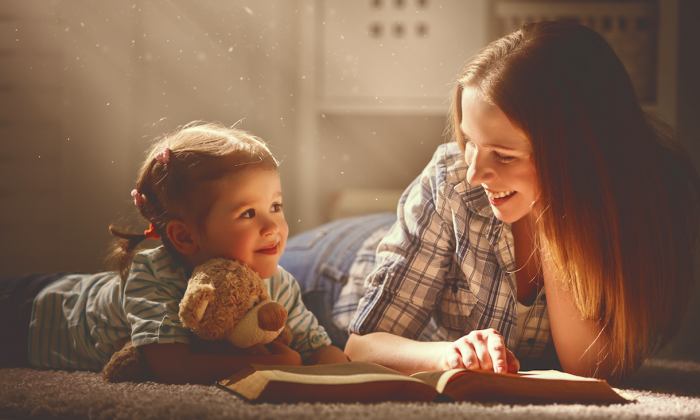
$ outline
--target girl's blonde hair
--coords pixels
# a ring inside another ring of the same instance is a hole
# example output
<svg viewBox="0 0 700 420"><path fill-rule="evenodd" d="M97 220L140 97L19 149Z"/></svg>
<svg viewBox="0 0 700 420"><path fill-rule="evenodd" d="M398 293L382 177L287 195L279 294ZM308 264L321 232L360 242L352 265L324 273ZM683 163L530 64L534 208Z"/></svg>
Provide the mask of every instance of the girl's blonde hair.
<svg viewBox="0 0 700 420"><path fill-rule="evenodd" d="M606 41L593 30L577 24L560 22L541 22L525 25L519 30L492 43L479 53L460 75L454 94L451 117L453 133L463 151L465 146L460 130L462 92L467 87L477 89L486 100L499 107L531 143L540 194L534 208L541 216L537 223L542 256L553 262L558 269L557 277L571 290L577 307L585 318L598 322L609 340L606 357L611 357L616 366L613 375L616 379L634 371L651 352L665 343L677 332L694 282L694 261L699 221L700 179L687 154L667 127L646 115L639 105L630 79L623 65Z"/></svg>
<svg viewBox="0 0 700 420"><path fill-rule="evenodd" d="M138 178L135 197L140 215L151 224L162 240L164 246L175 256L180 255L167 236L166 230L169 221L180 220L195 224L202 229L210 210L216 199L215 182L224 176L254 166L276 171L278 163L263 140L242 130L215 123L202 123L194 122L157 139L149 151ZM113 225L108 230L118 238L108 259L114 262L124 282L128 274L131 261L138 245L146 238L146 234L123 231ZM165 163L158 155L163 153L165 148L169 149Z"/></svg>

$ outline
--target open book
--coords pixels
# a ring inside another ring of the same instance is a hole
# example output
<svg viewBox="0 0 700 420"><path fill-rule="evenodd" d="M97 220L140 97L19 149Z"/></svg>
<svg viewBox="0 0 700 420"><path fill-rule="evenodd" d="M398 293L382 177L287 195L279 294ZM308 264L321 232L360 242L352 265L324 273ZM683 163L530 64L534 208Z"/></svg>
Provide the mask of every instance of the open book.
<svg viewBox="0 0 700 420"><path fill-rule="evenodd" d="M279 366L251 365L216 384L252 402L369 402L392 401L495 401L513 403L625 403L631 401L602 380L581 377L556 371L533 371L514 374L497 374L489 371L461 369L417 373L410 376L376 364L356 362L310 366Z"/></svg>

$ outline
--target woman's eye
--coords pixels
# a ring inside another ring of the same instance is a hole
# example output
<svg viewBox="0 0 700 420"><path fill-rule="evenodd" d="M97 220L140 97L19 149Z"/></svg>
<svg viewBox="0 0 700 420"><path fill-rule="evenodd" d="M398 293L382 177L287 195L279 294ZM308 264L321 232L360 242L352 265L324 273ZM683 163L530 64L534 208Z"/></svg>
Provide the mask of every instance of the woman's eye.
<svg viewBox="0 0 700 420"><path fill-rule="evenodd" d="M270 210L272 212L278 212L282 211L282 207L283 207L281 203L276 203L278 204L273 204Z"/></svg>
<svg viewBox="0 0 700 420"><path fill-rule="evenodd" d="M253 209L249 209L251 210L248 210L241 215L242 218L251 218L255 217L255 210Z"/></svg>
<svg viewBox="0 0 700 420"><path fill-rule="evenodd" d="M496 152L493 152L497 160L501 162L506 163L510 162L515 159L515 157L502 155Z"/></svg>

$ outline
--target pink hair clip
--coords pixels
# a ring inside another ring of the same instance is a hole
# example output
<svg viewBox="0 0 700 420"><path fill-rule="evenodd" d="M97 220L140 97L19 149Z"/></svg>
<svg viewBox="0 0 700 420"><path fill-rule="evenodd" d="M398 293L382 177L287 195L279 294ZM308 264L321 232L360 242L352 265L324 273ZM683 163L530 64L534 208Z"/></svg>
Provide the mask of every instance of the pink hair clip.
<svg viewBox="0 0 700 420"><path fill-rule="evenodd" d="M168 146L164 147L162 151L156 154L155 159L160 162L164 163L168 163L170 159L170 150Z"/></svg>
<svg viewBox="0 0 700 420"><path fill-rule="evenodd" d="M135 189L134 188L131 192L131 194L134 199L134 204L139 207L144 205L145 202L144 199L139 192Z"/></svg>

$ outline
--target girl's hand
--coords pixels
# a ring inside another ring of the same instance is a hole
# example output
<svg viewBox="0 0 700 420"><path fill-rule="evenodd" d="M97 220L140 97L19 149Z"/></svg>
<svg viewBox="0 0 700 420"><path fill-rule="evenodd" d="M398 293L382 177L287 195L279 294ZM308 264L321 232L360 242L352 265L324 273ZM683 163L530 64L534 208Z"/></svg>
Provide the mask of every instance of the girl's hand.
<svg viewBox="0 0 700 420"><path fill-rule="evenodd" d="M308 365L333 364L336 363L341 363L348 362L349 360L345 353L337 347L330 345L328 346L322 347L315 351L310 357L307 362Z"/></svg>
<svg viewBox="0 0 700 420"><path fill-rule="evenodd" d="M503 338L495 329L487 329L485 330L475 330L453 342L444 350L441 359L441 365L443 370L458 368L480 369L485 370L492 370L497 373L517 373L520 366L519 362L512 352L506 348Z"/></svg>
<svg viewBox="0 0 700 420"><path fill-rule="evenodd" d="M301 357L298 352L283 344L275 341L272 341L266 345L267 349L275 356L279 356L279 362L275 364L278 364L300 366L302 365L302 361Z"/></svg>

